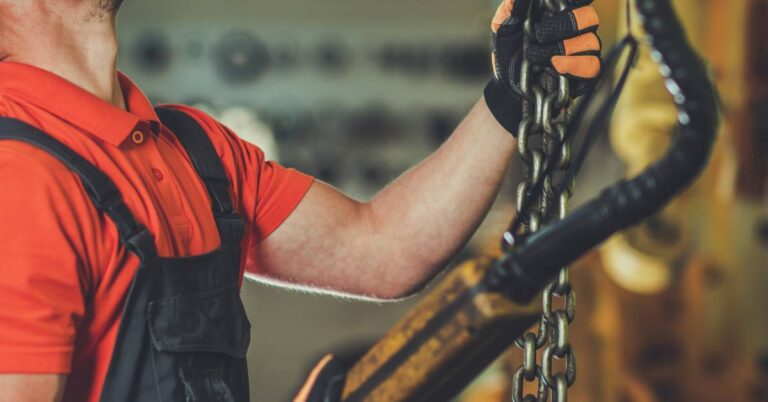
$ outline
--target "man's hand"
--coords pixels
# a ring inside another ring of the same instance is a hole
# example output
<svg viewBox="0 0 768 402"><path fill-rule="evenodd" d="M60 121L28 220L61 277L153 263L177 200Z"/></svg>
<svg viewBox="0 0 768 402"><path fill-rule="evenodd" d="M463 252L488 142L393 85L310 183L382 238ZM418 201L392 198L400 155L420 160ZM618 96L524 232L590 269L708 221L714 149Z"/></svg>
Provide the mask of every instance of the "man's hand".
<svg viewBox="0 0 768 402"><path fill-rule="evenodd" d="M569 8L552 16L543 18L534 25L534 38L527 52L528 60L540 65L549 65L557 72L570 78L572 96L580 96L590 90L595 79L599 76L601 68L600 54L601 44L596 32L599 24L599 18L594 8L588 5L593 0L569 0ZM493 36L493 50L492 61L494 76L492 81L486 89L486 102L501 124L511 132L516 133L520 120L520 84L523 55L524 23L529 12L531 0L504 0L497 10L491 25Z"/></svg>

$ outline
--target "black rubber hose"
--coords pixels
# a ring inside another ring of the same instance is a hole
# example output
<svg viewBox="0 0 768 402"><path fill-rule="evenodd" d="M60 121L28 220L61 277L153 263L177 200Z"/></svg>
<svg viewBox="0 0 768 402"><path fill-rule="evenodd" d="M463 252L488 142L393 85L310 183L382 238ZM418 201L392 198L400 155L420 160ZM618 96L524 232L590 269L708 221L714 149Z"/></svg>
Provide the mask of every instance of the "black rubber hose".
<svg viewBox="0 0 768 402"><path fill-rule="evenodd" d="M658 211L700 174L708 162L719 125L720 117L715 89L703 62L690 45L669 0L636 0L637 8L653 51L652 56L657 63L678 109L678 132L664 156L632 180L623 180L604 190L598 197L579 208L563 220L545 227L526 238L501 260L492 280L497 284L504 284L510 297L521 302L529 301L567 265L617 232L638 223Z"/></svg>

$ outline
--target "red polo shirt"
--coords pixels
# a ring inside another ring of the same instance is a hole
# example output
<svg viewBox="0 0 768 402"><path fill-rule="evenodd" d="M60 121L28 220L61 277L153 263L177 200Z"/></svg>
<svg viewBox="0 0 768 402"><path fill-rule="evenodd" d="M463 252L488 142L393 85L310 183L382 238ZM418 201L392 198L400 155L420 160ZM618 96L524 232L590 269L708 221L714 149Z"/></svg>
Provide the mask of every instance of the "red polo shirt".
<svg viewBox="0 0 768 402"><path fill-rule="evenodd" d="M47 152L20 142L4 140L0 142L0 373L70 373L64 401L97 401L108 368L126 293L139 261L120 244L115 227L109 219L96 211L77 176ZM208 194L177 138L162 125L147 98L127 77L119 75L128 110L121 110L49 72L23 64L4 62L0 64L0 116L12 117L28 123L55 137L107 174L116 183L133 215L153 233L160 256L188 256L210 252L220 245ZM267 161L258 146L247 143L207 115L190 107L174 106L191 114L206 130L219 155L232 184L231 192L237 209L248 223L242 249L254 248L286 219L310 187L313 178ZM241 271L257 272L259 267L244 256Z"/></svg>

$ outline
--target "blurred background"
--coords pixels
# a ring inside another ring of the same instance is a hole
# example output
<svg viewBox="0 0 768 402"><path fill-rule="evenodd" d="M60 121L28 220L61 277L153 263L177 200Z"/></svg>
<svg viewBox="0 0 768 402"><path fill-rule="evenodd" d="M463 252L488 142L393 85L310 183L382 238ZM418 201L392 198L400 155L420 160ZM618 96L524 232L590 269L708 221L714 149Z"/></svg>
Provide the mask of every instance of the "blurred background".
<svg viewBox="0 0 768 402"><path fill-rule="evenodd" d="M201 108L265 151L268 157L335 185L357 199L365 199L440 145L479 97L489 76L489 24L499 0L386 1L360 0L289 1L135 0L127 1L118 21L121 46L120 67L157 103L185 103ZM675 0L694 46L705 56L719 87L726 120L710 167L696 185L662 213L637 228L616 236L577 264L572 275L579 298L577 319L571 330L579 362L579 376L570 398L577 401L768 401L768 119L768 0ZM253 328L249 359L253 401L290 401L309 369L325 352L365 350L419 299L381 305L306 294L247 281L243 293ZM662 153L674 133L676 113L656 68L644 48L609 128L595 147L578 180L573 206L589 198L607 183L638 172ZM514 163L499 200L483 226L456 261L475 255L498 253L499 236L513 216L515 187L521 167ZM464 394L462 401L509 401L511 373L521 356L512 349ZM624 1L596 0L595 5L601 15L601 35L606 49L626 32ZM637 26L630 27L634 35L643 35Z"/></svg>

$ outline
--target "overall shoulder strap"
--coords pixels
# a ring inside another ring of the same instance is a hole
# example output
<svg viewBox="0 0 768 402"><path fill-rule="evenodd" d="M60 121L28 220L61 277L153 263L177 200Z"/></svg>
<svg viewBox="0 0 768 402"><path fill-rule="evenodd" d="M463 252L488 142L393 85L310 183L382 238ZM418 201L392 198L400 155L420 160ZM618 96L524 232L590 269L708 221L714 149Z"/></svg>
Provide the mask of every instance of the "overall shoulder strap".
<svg viewBox="0 0 768 402"><path fill-rule="evenodd" d="M175 109L167 108L157 108L156 111L163 124L170 129L179 140L186 151L194 166L205 185L210 195L215 215L234 215L233 203L229 191L230 183L225 171L212 143L203 128L190 116L186 113Z"/></svg>
<svg viewBox="0 0 768 402"><path fill-rule="evenodd" d="M53 137L28 124L13 118L0 117L0 140L12 140L24 142L46 151L64 164L78 176L96 209L108 215L115 224L121 241L127 249L143 259L156 255L154 244L151 234L141 225L137 221L125 204L119 191L114 183L99 169Z"/></svg>
<svg viewBox="0 0 768 402"><path fill-rule="evenodd" d="M230 193L230 183L219 157L210 139L204 129L198 124L196 120L185 112L170 108L155 108L163 124L171 130L183 146L205 186L209 194L214 215L220 234L223 243L236 244L240 242L243 234L244 224L241 218L235 213L234 206Z"/></svg>

